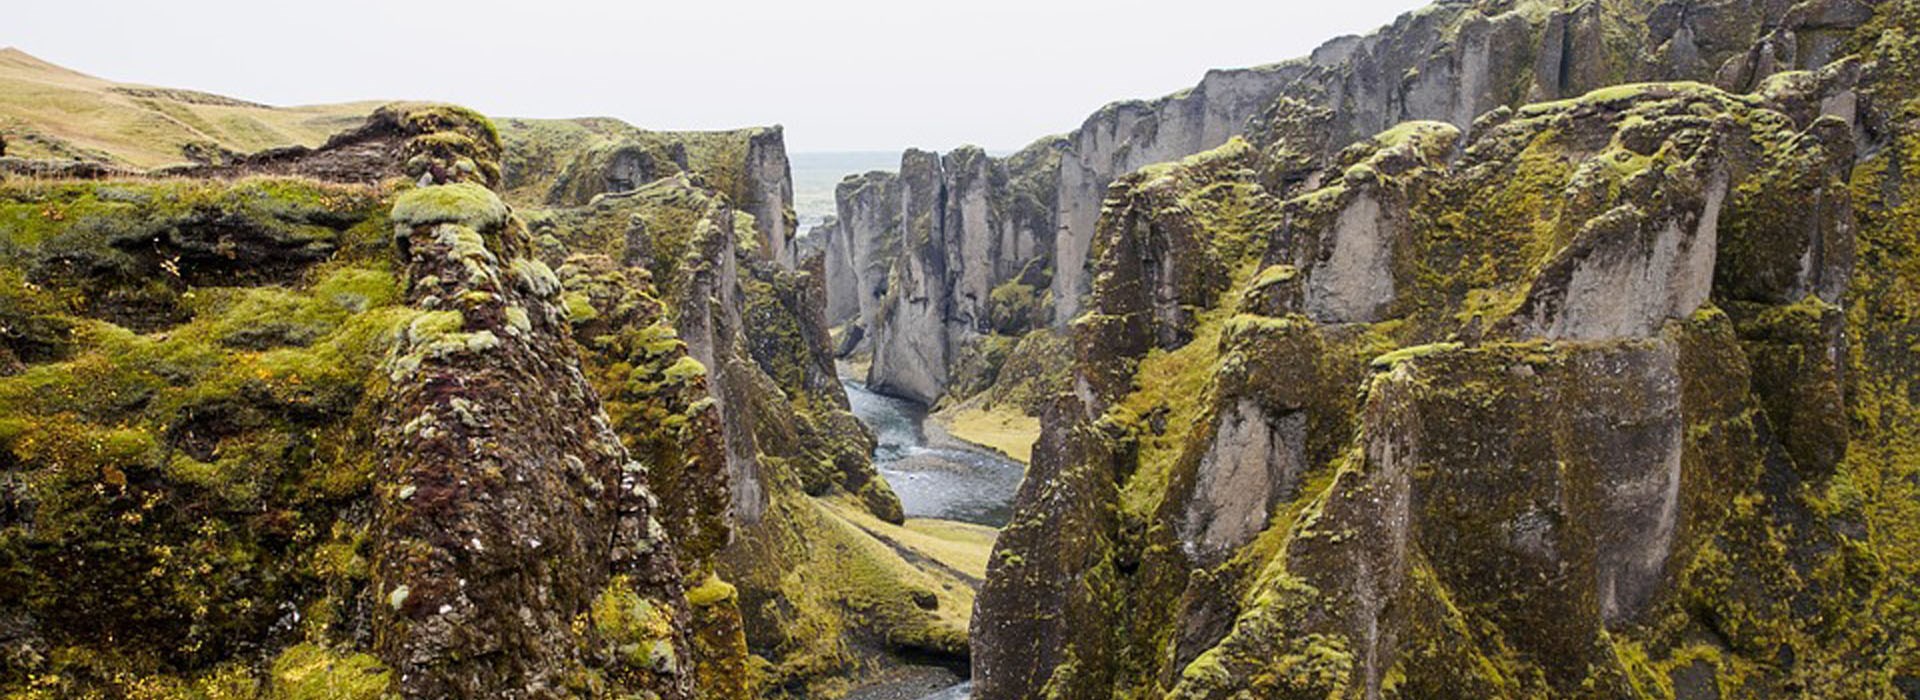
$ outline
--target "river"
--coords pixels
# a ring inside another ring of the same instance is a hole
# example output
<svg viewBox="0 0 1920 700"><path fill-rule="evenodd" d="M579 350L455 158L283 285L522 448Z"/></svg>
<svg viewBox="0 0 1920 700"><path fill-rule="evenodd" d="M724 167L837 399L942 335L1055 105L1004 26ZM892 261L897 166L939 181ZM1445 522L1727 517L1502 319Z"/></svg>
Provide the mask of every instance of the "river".
<svg viewBox="0 0 1920 700"><path fill-rule="evenodd" d="M859 381L842 377L853 413L875 433L876 444L872 463L898 496L907 517L953 520L1002 528L1010 518L1013 498L1024 476L1025 466L1000 454L947 437L937 424L929 424L926 408L914 402L871 392ZM963 682L923 697L919 700L969 700L972 683Z"/></svg>
<svg viewBox="0 0 1920 700"><path fill-rule="evenodd" d="M908 517L953 520L999 528L1010 519L1012 500L1024 476L1024 465L999 454L945 436L938 426L928 422L926 409L916 403L872 392L859 382L842 377L854 415L875 432L877 443L872 463L897 494Z"/></svg>

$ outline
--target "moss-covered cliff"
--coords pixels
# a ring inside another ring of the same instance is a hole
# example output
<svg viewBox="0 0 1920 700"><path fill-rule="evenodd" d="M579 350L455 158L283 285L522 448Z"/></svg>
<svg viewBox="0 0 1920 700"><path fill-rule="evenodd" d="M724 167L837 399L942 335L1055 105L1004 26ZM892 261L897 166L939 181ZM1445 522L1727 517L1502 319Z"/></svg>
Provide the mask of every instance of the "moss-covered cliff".
<svg viewBox="0 0 1920 700"><path fill-rule="evenodd" d="M818 261L793 269L760 231L760 217L738 208L733 191L781 191L787 173L756 173L747 154L764 132L745 131L685 136L735 160L699 162L631 187L611 182L580 204L528 211L542 256L559 270L570 310L618 416L625 411L618 396L640 382L673 381L677 372L698 378L700 389L683 384L713 428L697 462L708 474L723 470L732 495L706 511L731 523L733 538L714 541L712 573L724 588L741 652L723 662L739 689L765 696L833 696L907 662L962 665L967 654L966 631L977 574L965 574L903 540L900 503L870 464L872 438L852 415L835 373ZM658 344L685 346L685 356L656 375L636 371L665 364L669 356L641 363L633 353ZM638 322L631 310L637 305L659 308L643 337L621 340ZM778 177L778 184L749 181L722 188L733 177Z"/></svg>
<svg viewBox="0 0 1920 700"><path fill-rule="evenodd" d="M605 697L832 696L907 663L962 667L978 567L943 550L944 536L903 526L899 502L868 463L873 440L851 414L833 369L820 268L794 260L785 154L778 128L684 134L641 131L610 120L492 122L461 108L406 103L385 108L318 147L294 146L146 173L7 161L4 330L8 504L4 512L6 689L28 696ZM120 176L121 180L47 180L47 174Z"/></svg>
<svg viewBox="0 0 1920 700"><path fill-rule="evenodd" d="M1859 51L1818 70L1747 76L1736 93L1699 83L1625 84L1558 101L1494 110L1467 126L1411 122L1343 147L1324 112L1280 100L1253 140L1126 176L1109 193L1094 243L1091 311L1075 320L1073 386L1052 400L1014 521L1000 538L975 620L976 692L982 697L1898 697L1915 689L1912 558L1905 543L1911 517L1912 325L1903 300L1911 257L1904 158L1912 157L1911 2L1868 8L1806 2L1789 14L1827 59ZM1599 3L1596 22L1663 21Z"/></svg>
<svg viewBox="0 0 1920 700"><path fill-rule="evenodd" d="M5 629L0 681L13 697L538 697L627 695L694 698L692 611L712 602L690 603L671 532L689 532L689 564L711 561L682 480L692 459L652 451L630 459L584 373L554 273L535 258L523 225L487 186L498 182L500 143L487 119L458 108L415 105L380 110L365 126L318 149L267 153L179 178L81 181L8 180L0 184L6 238L5 501L0 533ZM666 404L666 410L621 421L634 434L674 429L690 411L666 391L639 386L622 399ZM339 173L346 163L351 185L299 176Z"/></svg>
<svg viewBox="0 0 1920 700"><path fill-rule="evenodd" d="M1095 280L1102 206L1109 184L1138 169L1207 151L1241 135L1263 148L1262 183L1278 189L1320 172L1338 150L1405 122L1436 121L1469 132L1475 119L1491 110L1572 97L1606 86L1643 81L1696 81L1744 94L1777 72L1820 67L1843 53L1852 31L1871 15L1871 4L1853 0L1698 2L1550 0L1440 2L1406 14L1371 34L1333 39L1300 59L1247 69L1210 71L1196 87L1157 99L1108 104L1064 136L1043 138L1015 155L974 164L965 148L933 164L945 187L939 207L950 215L933 226L930 246L902 239L916 215L895 201L887 212L871 206L876 182L911 178L912 158L905 159L898 175L866 174L842 187L840 217L825 230L832 322L849 324L843 354L871 357L869 385L930 404L971 400L998 378L1000 365L1015 360L1014 339L1046 327L1060 332L1084 310Z"/></svg>

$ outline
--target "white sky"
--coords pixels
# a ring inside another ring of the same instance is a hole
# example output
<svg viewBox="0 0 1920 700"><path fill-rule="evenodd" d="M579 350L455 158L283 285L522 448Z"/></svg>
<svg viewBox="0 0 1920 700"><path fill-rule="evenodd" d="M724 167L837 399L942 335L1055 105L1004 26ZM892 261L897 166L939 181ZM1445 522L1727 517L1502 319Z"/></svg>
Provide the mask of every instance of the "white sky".
<svg viewBox="0 0 1920 700"><path fill-rule="evenodd" d="M463 0L326 0L294 4L252 0L15 0L0 15L0 41L57 64L113 80L196 89L280 105L376 99L432 99L466 104L495 116L613 116L650 129L706 129L784 123L790 151L895 150L908 146L943 149L970 142L995 150L1013 150L1040 136L1069 131L1102 104L1118 99L1155 97L1194 84L1209 67L1240 67L1290 59L1337 35L1369 32L1427 0L1151 0L822 0L739 0L591 2L580 0Z"/></svg>

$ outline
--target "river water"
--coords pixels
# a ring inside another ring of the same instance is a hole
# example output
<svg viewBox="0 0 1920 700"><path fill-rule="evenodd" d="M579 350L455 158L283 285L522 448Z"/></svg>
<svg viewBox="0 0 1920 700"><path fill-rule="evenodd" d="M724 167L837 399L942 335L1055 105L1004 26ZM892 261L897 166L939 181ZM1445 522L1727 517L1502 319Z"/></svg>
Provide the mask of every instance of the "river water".
<svg viewBox="0 0 1920 700"><path fill-rule="evenodd" d="M969 700L971 696L971 682L966 682L924 697L920 700Z"/></svg>
<svg viewBox="0 0 1920 700"><path fill-rule="evenodd" d="M877 443L872 462L899 497L907 517L946 519L1002 528L1010 518L1012 500L1024 476L1024 465L996 453L944 437L937 425L929 425L926 409L916 403L871 392L861 382L842 378L854 415L875 432Z"/></svg>
<svg viewBox="0 0 1920 700"><path fill-rule="evenodd" d="M938 425L929 425L926 408L916 403L872 392L857 380L841 377L854 415L875 432L876 444L872 463L898 496L907 517L954 520L999 528L1010 519L1012 501L1026 470L1022 464L991 451L972 447L944 436ZM964 682L919 699L924 700L969 700L972 683Z"/></svg>

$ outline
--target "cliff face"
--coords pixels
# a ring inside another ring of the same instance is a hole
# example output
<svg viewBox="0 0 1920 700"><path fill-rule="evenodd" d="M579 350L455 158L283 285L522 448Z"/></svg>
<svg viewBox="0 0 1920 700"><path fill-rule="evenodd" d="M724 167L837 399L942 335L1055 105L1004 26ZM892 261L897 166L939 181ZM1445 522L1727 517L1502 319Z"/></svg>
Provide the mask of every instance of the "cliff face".
<svg viewBox="0 0 1920 700"><path fill-rule="evenodd" d="M604 121L508 122L505 144L490 121L459 108L412 105L385 109L319 148L294 147L167 171L171 179L86 182L5 181L5 339L6 507L0 513L6 689L57 695L209 694L246 684L271 697L748 697L777 687L829 694L909 660L961 662L976 578L891 548L901 506L870 465L871 437L851 415L833 368L820 265L795 267L784 150L778 129L666 135ZM46 174L32 161L9 162L7 172Z"/></svg>
<svg viewBox="0 0 1920 700"><path fill-rule="evenodd" d="M1044 197L1051 196L1051 163L1057 163L1057 143L1041 143L1006 160L990 158L980 149L969 147L944 155L909 150L898 174L877 172L847 179L837 191L840 214L826 232L824 262L829 288L829 321L851 324L840 353L871 352L872 363L866 383L873 388L931 404L945 394L952 368L977 351L981 341L994 335L1025 331L1037 310L1035 282L1044 290L1044 267L1051 241ZM1016 176L1009 168L1010 162L1026 172Z"/></svg>
<svg viewBox="0 0 1920 700"><path fill-rule="evenodd" d="M984 191L986 201L1024 202L1021 234L1037 235L1030 252L1018 242L1003 246L998 258L971 259L980 249L957 248L942 264L950 272L944 297L956 301L978 291L978 279L962 271L995 269L994 286L1007 281L1029 262L1038 261L1046 312L1007 334L1014 336L1050 323L1059 330L1079 315L1090 288L1095 236L1109 182L1149 164L1170 161L1220 146L1233 136L1275 128L1308 128L1315 138L1288 140L1289 153L1268 154L1274 168L1287 169L1290 159L1327 157L1340 148L1405 121L1434 120L1470 132L1473 120L1490 109L1575 96L1606 85L1643 81L1697 80L1738 92L1750 91L1765 77L1779 71L1823 66L1870 11L1870 4L1849 0L1811 3L1759 2L1708 3L1635 1L1608 3L1544 1L1522 2L1445 2L1409 14L1372 35L1335 39L1303 59L1252 69L1210 72L1195 88L1159 100L1123 102L1107 106L1065 137L1045 140L995 166L1007 173ZM944 354L946 365L928 372L936 378L969 355L968 347L980 334L946 337L939 354L929 348L937 339L895 334L913 347L898 351L884 348L871 322L862 328L877 357L890 354L935 359ZM858 271L890 265L828 257L829 281L871 289L875 281ZM939 312L961 327L976 309L962 304ZM843 223L839 236L873 235ZM901 389L898 393L927 400L919 389Z"/></svg>
<svg viewBox="0 0 1920 700"><path fill-rule="evenodd" d="M606 397L679 376L698 376L706 395L694 403L714 423L709 442L687 473L716 475L732 492L722 507L693 503L704 517L731 525L732 539L713 542L710 581L726 595L714 605L695 607L696 642L712 631L735 640L693 650L702 682L731 679L727 692L774 692L777 687L829 694L912 659L958 660L966 655L965 621L974 582L891 548L875 531L902 522L900 503L869 463L873 439L851 414L835 373L819 259L789 270L761 228L763 204L739 205L729 191L779 192L788 190L786 168L754 165L785 162L781 155L701 165L693 158L689 170L662 176L630 189L600 192L581 204L528 212L541 258L560 270L564 298L577 327L601 336L587 341L590 365L606 373L600 389ZM636 296L657 301L662 332L686 344L687 362L655 378L630 356L649 347L647 339L618 340ZM716 153L752 153L755 148L780 148L763 130L679 136ZM536 148L541 139L529 137L521 147ZM701 531L722 532L716 522Z"/></svg>
<svg viewBox="0 0 1920 700"><path fill-rule="evenodd" d="M1077 354L1069 390L1053 397L1013 521L1000 537L973 625L978 697L1881 697L1920 687L1910 606L1915 560L1902 539L1913 504L1910 451L1913 331L1900 308L1912 295L1887 280L1914 265L1904 160L1912 159L1911 3L1585 5L1568 11L1447 5L1409 16L1376 38L1335 43L1303 72L1418 56L1392 38L1450 16L1448 56L1506 56L1522 79L1512 95L1454 102L1418 88L1438 67L1425 64L1374 128L1394 127L1347 145L1367 113L1282 93L1243 141L1125 176L1110 189L1089 247L1095 281L1087 310L1069 328ZM1606 86L1622 78L1693 69L1716 82ZM1607 49L1624 26L1656 35L1645 55ZM1443 86L1479 72L1454 59ZM1561 58L1527 56L1545 35ZM1439 121L1391 124L1438 109Z"/></svg>
<svg viewBox="0 0 1920 700"><path fill-rule="evenodd" d="M458 108L416 105L387 109L320 149L279 151L195 171L196 178L4 183L8 247L8 346L4 531L5 653L0 682L23 696L298 697L556 697L610 693L694 697L692 618L681 567L709 560L696 497L685 492L681 460L641 462L626 448L585 375L551 269L536 260L523 224L488 187L498 184L501 144L487 119ZM621 425L659 429L689 419L671 410ZM649 487L654 478L677 487L662 500ZM667 529L690 534L686 551Z"/></svg>
<svg viewBox="0 0 1920 700"><path fill-rule="evenodd" d="M762 256L792 270L798 264L794 243L797 221L792 211L793 195L783 131L779 126L714 132L667 132L643 130L614 119L589 118L567 120L505 119L500 124L505 151L502 188L509 200L526 206L569 207L587 205L596 194L631 191L645 184L680 173L699 173L703 184L725 195L739 208L752 216Z"/></svg>

